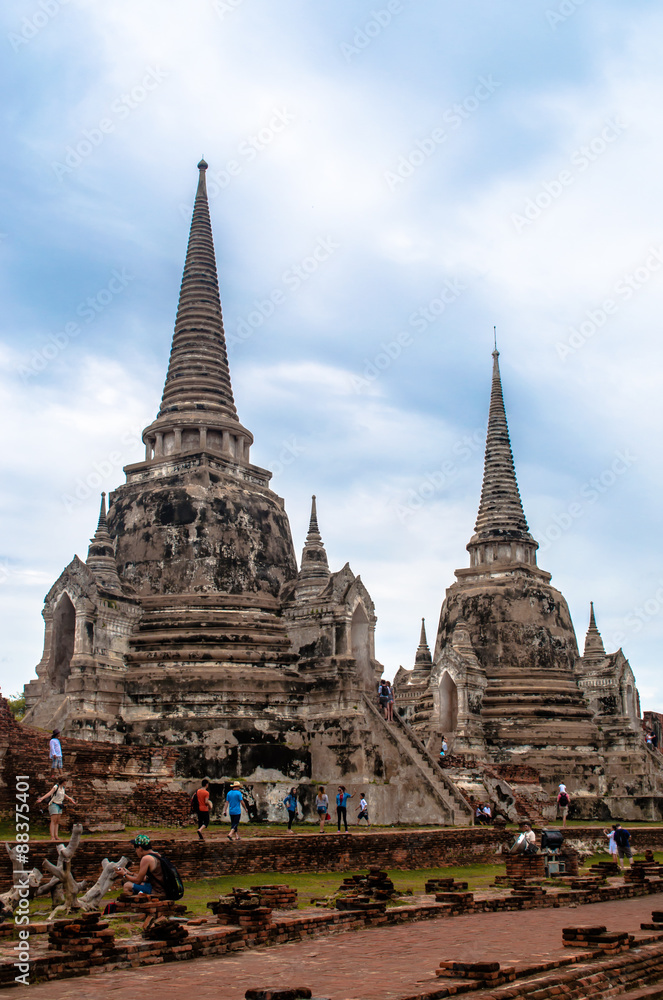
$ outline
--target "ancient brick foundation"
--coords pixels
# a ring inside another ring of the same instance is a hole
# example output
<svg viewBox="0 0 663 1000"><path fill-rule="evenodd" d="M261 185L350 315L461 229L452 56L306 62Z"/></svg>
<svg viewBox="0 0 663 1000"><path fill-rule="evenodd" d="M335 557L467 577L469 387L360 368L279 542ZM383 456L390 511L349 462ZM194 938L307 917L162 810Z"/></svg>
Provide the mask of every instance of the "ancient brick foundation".
<svg viewBox="0 0 663 1000"><path fill-rule="evenodd" d="M64 774L73 781L77 805L67 809L67 821L83 823L84 829L121 829L124 824L148 824L152 826L180 825L188 820L190 795L182 792L175 775L177 749L132 746L67 738L63 740ZM48 758L49 733L16 722L5 699L0 696L0 748L4 748L4 754L0 759L0 815L14 812L16 775L27 775L35 798L47 791L56 778Z"/></svg>

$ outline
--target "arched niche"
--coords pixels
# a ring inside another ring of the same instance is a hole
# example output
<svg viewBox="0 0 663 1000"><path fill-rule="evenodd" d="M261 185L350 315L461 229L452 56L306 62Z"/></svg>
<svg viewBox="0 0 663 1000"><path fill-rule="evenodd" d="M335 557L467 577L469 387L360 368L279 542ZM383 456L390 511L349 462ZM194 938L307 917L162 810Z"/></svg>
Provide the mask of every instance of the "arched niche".
<svg viewBox="0 0 663 1000"><path fill-rule="evenodd" d="M439 699L440 727L445 735L455 732L457 727L458 713L458 693L456 685L448 671L445 670L440 679L439 686Z"/></svg>
<svg viewBox="0 0 663 1000"><path fill-rule="evenodd" d="M635 704L634 691L632 685L629 683L626 688L625 697L625 714L629 716L632 719L636 718Z"/></svg>
<svg viewBox="0 0 663 1000"><path fill-rule="evenodd" d="M352 656L356 661L360 675L366 683L370 683L370 629L368 617L363 606L360 602L355 609L351 621L350 633Z"/></svg>
<svg viewBox="0 0 663 1000"><path fill-rule="evenodd" d="M66 592L61 598L55 610L53 620L53 664L51 674L51 683L57 692L63 693L66 681L69 675L71 662L74 650L76 615L74 607Z"/></svg>

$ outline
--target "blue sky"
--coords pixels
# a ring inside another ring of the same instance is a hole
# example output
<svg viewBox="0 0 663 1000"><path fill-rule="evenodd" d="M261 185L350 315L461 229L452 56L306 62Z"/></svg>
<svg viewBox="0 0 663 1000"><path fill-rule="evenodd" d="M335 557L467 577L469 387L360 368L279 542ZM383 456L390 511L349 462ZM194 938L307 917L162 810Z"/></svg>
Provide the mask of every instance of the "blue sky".
<svg viewBox="0 0 663 1000"><path fill-rule="evenodd" d="M31 677L41 654L43 596L76 551L83 559L96 522L99 493L123 482L121 466L141 457L140 432L156 415L166 369L199 159L204 153L234 389L241 422L254 433L253 461L274 471L274 489L285 498L298 553L304 540L311 493L317 493L321 528L333 569L349 561L373 595L378 616L376 650L389 675L413 661L421 615L433 640L445 589L464 565L479 499L490 377L493 324L497 325L505 395L520 488L532 532L541 543L539 562L568 599L581 644L591 599L608 648L622 646L636 673L644 707L663 710L658 664L663 606L660 548L661 310L663 243L660 209L663 12L652 2L408 2L206 0L103 4L95 0L7 0L0 12L3 136L0 158L1 403L3 414L0 563L3 648L0 657L0 687L10 694ZM320 244L326 259L300 282L295 274ZM285 298L270 314L269 297L278 289Z"/></svg>

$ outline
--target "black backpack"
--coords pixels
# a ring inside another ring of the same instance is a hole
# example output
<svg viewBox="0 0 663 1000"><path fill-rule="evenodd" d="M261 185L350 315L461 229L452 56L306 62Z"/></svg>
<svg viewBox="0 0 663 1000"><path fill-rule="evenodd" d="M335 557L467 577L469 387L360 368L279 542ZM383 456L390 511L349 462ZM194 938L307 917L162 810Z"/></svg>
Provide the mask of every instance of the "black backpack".
<svg viewBox="0 0 663 1000"><path fill-rule="evenodd" d="M565 807L569 805L569 797L567 793L560 793L559 799L559 803L560 807Z"/></svg>
<svg viewBox="0 0 663 1000"><path fill-rule="evenodd" d="M630 838L630 834L626 829L619 827L615 832L615 842L618 847L623 849L627 847L629 843Z"/></svg>
<svg viewBox="0 0 663 1000"><path fill-rule="evenodd" d="M161 864L166 899L173 901L181 899L184 894L184 886L178 871L174 864L162 855L152 851L150 854L160 860Z"/></svg>

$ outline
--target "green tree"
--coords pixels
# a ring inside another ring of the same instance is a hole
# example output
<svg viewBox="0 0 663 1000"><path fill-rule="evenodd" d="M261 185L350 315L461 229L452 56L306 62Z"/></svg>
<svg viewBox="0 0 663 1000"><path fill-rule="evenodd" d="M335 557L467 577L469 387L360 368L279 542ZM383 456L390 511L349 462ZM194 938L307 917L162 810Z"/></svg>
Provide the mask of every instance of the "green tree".
<svg viewBox="0 0 663 1000"><path fill-rule="evenodd" d="M19 721L25 716L26 708L25 697L23 693L17 693L7 699L11 711L17 721Z"/></svg>

